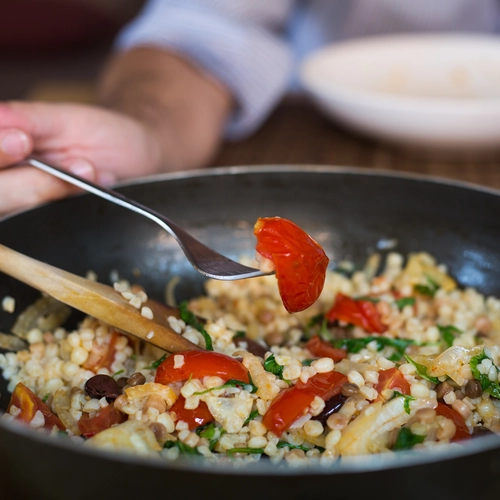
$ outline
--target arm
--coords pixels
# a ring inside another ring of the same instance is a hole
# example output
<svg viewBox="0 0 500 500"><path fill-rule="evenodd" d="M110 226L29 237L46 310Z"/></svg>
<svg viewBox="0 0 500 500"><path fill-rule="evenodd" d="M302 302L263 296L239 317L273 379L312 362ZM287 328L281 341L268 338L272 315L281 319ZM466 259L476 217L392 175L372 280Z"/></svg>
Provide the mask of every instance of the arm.
<svg viewBox="0 0 500 500"><path fill-rule="evenodd" d="M151 47L138 47L114 57L103 74L98 91L98 101L104 106L132 117L144 124L155 139L156 149L152 171L182 170L206 166L214 155L221 140L225 123L231 111L232 99L228 91L218 82L202 72L185 60L167 51Z"/></svg>

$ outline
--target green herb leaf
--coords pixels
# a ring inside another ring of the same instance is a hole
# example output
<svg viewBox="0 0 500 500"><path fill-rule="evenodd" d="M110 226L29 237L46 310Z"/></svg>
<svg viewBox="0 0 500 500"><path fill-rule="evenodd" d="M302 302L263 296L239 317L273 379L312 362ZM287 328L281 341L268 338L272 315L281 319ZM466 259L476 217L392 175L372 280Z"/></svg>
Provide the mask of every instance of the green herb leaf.
<svg viewBox="0 0 500 500"><path fill-rule="evenodd" d="M411 411L410 406L410 402L415 400L416 398L409 395L407 395L403 394L398 391L395 390L392 395L391 399L393 399L397 397L402 397L404 400L404 407L406 414L410 414Z"/></svg>
<svg viewBox="0 0 500 500"><path fill-rule="evenodd" d="M310 318L307 324L308 329L309 328L314 326L319 325L323 322L325 318L324 314L320 313Z"/></svg>
<svg viewBox="0 0 500 500"><path fill-rule="evenodd" d="M398 309L401 310L405 307L408 306L413 306L415 303L415 298L413 297L403 297L395 301L395 303Z"/></svg>
<svg viewBox="0 0 500 500"><path fill-rule="evenodd" d="M163 448L168 449L176 447L178 448L181 454L188 455L201 455L197 448L192 447L180 441L165 441Z"/></svg>
<svg viewBox="0 0 500 500"><path fill-rule="evenodd" d="M427 284L428 285L424 285L420 284L414 285L414 290L423 295L434 297L435 294L439 288L439 285L433 280L428 276L426 274Z"/></svg>
<svg viewBox="0 0 500 500"><path fill-rule="evenodd" d="M248 425L250 421L256 418L259 414L258 410L253 410L245 421L244 420L243 426L244 426Z"/></svg>
<svg viewBox="0 0 500 500"><path fill-rule="evenodd" d="M284 370L284 367L276 362L274 354L272 354L266 358L263 365L265 370L283 379L282 375Z"/></svg>
<svg viewBox="0 0 500 500"><path fill-rule="evenodd" d="M277 448L283 448L287 447L290 449L299 449L305 452L307 452L312 449L318 449L321 453L325 451L325 448L318 446L312 447L314 448L309 448L302 445L294 445L284 441L279 441L277 444Z"/></svg>
<svg viewBox="0 0 500 500"><path fill-rule="evenodd" d="M188 301L182 301L179 305L180 316L183 321L188 325L193 327L201 333L205 341L206 350L213 351L212 339L205 329L201 322L197 319L196 315L188 310Z"/></svg>
<svg viewBox="0 0 500 500"><path fill-rule="evenodd" d="M408 427L404 427L400 429L400 430L393 448L394 451L408 450L413 448L417 444L424 442L426 436L417 435L411 432L411 431Z"/></svg>
<svg viewBox="0 0 500 500"><path fill-rule="evenodd" d="M217 427L212 421L210 423L200 426L195 429L195 433L201 437L206 438L209 442L209 448L212 452L216 444L225 432L224 429Z"/></svg>
<svg viewBox="0 0 500 500"><path fill-rule="evenodd" d="M240 448L234 448L227 450L227 454L231 455L237 453L258 454L263 454L265 449L261 448L256 448L242 447Z"/></svg>
<svg viewBox="0 0 500 500"><path fill-rule="evenodd" d="M236 331L233 337L234 338L245 338L246 336L246 332L241 330L237 331Z"/></svg>
<svg viewBox="0 0 500 500"><path fill-rule="evenodd" d="M483 390L488 393L495 398L500 399L500 386L497 380L493 381L490 380L487 374L483 374L478 370L478 366L483 360L488 359L492 360L487 356L483 350L481 354L477 356L471 358L470 363L471 370L473 375L475 379L479 381ZM497 375L499 370L497 366L493 364L491 365L495 367Z"/></svg>
<svg viewBox="0 0 500 500"><path fill-rule="evenodd" d="M437 327L447 347L451 347L455 338L463 333L461 330L452 325L445 326L437 325Z"/></svg>
<svg viewBox="0 0 500 500"><path fill-rule="evenodd" d="M114 377L123 373L124 373L124 370L122 369L116 372L112 375Z"/></svg>
<svg viewBox="0 0 500 500"><path fill-rule="evenodd" d="M348 353L358 353L371 342L376 341L377 349L379 351L388 346L393 347L401 357L409 345L425 345L415 341L407 339L392 338L380 336L368 336L368 337L353 339L338 339L331 342L334 347L347 349Z"/></svg>
<svg viewBox="0 0 500 500"><path fill-rule="evenodd" d="M354 300L359 300L371 302L376 304L376 303L380 302L380 299L375 297L367 296L357 296L359 297L355 297Z"/></svg>
<svg viewBox="0 0 500 500"><path fill-rule="evenodd" d="M143 368L144 369L153 370L158 368L162 362L166 359L167 355L168 354L164 354L163 356L154 362L150 365Z"/></svg>
<svg viewBox="0 0 500 500"><path fill-rule="evenodd" d="M42 400L45 404L50 396L50 393L49 393L45 395L42 399Z"/></svg>
<svg viewBox="0 0 500 500"><path fill-rule="evenodd" d="M230 379L222 385L201 391L193 393L195 395L202 395L208 393L212 391L226 388L231 387L242 387L248 392L252 393L256 393L258 389L252 382L248 383L234 379Z"/></svg>
<svg viewBox="0 0 500 500"><path fill-rule="evenodd" d="M428 375L427 371L427 367L423 365L416 362L408 356L404 354L404 357L408 363L411 363L416 368L418 375L422 378L431 382L435 384L439 384L440 380L436 377L435 377Z"/></svg>

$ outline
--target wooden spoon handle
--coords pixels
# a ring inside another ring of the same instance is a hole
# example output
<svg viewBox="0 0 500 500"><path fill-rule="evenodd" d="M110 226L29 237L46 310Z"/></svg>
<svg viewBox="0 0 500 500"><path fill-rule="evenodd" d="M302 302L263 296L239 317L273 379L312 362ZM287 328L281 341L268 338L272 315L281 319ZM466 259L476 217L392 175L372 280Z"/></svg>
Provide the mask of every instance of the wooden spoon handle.
<svg viewBox="0 0 500 500"><path fill-rule="evenodd" d="M164 318L156 320L144 317L139 310L131 305L112 287L86 279L29 257L0 244L0 271L17 279L55 298L68 305L100 320L118 329L136 336L171 353L200 348L171 329Z"/></svg>

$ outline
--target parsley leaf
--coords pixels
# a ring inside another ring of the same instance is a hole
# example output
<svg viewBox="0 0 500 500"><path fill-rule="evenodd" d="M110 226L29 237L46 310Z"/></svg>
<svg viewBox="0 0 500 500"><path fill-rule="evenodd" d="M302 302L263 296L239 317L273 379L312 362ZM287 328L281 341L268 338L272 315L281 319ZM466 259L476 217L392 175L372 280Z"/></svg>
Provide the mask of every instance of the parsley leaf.
<svg viewBox="0 0 500 500"><path fill-rule="evenodd" d="M212 391L226 388L231 387L236 387L240 386L244 388L248 392L252 393L256 393L258 389L252 382L248 383L234 379L230 379L222 385L201 391L195 392L192 394L197 395L202 395L208 393Z"/></svg>
<svg viewBox="0 0 500 500"><path fill-rule="evenodd" d="M167 355L168 354L164 354L162 357L150 364L150 365L143 368L144 370L148 369L149 370L157 369L164 360L166 359Z"/></svg>
<svg viewBox="0 0 500 500"><path fill-rule="evenodd" d="M428 375L427 371L427 367L423 365L416 362L408 356L404 355L405 358L407 362L412 364L416 368L418 375L422 378L431 382L435 384L439 384L440 380L436 377L435 377Z"/></svg>
<svg viewBox="0 0 500 500"><path fill-rule="evenodd" d="M437 325L437 327L447 347L451 347L455 338L463 333L461 330L452 325L445 326Z"/></svg>
<svg viewBox="0 0 500 500"><path fill-rule="evenodd" d="M397 397L401 397L404 398L404 407L406 414L410 414L411 411L410 406L410 402L415 400L417 398L407 395L403 394L398 391L395 390L392 395L391 399L393 399Z"/></svg>
<svg viewBox="0 0 500 500"><path fill-rule="evenodd" d="M217 427L212 421L202 426L200 426L195 429L195 433L201 437L206 438L209 442L209 448L212 452L217 442L222 436L225 432L224 429Z"/></svg>
<svg viewBox="0 0 500 500"><path fill-rule="evenodd" d="M471 370L473 375L475 379L479 381L483 390L488 393L495 398L500 399L500 386L497 380L493 381L489 380L488 374L484 374L479 371L478 366L482 361L486 359L491 359L483 352L479 355L471 358L470 363ZM499 368L492 364L495 368L498 377Z"/></svg>
<svg viewBox="0 0 500 500"><path fill-rule="evenodd" d="M242 447L240 448L234 448L227 450L227 454L231 455L237 453L258 454L263 454L265 449L261 448L256 448Z"/></svg>
<svg viewBox="0 0 500 500"><path fill-rule="evenodd" d="M182 301L179 305L180 317L187 325L191 326L197 330L201 333L205 341L206 349L210 351L213 351L212 339L202 324L197 318L195 314L188 310L188 301Z"/></svg>
<svg viewBox="0 0 500 500"><path fill-rule="evenodd" d="M197 448L187 445L181 441L166 441L163 446L165 450L166 449L174 448L174 447L178 448L181 454L190 455L201 455Z"/></svg>
<svg viewBox="0 0 500 500"><path fill-rule="evenodd" d="M393 448L394 451L403 450L408 450L413 448L417 444L424 442L426 436L417 435L411 432L411 430L407 427L402 427L397 436L396 441Z"/></svg>
<svg viewBox="0 0 500 500"><path fill-rule="evenodd" d="M256 418L259 414L258 410L253 410L245 421L244 420L243 426L244 426L248 425L250 421Z"/></svg>
<svg viewBox="0 0 500 500"><path fill-rule="evenodd" d="M425 295L430 297L434 297L435 294L439 288L440 288L438 284L428 276L426 274L427 284L425 285L420 284L414 285L414 290L422 295Z"/></svg>
<svg viewBox="0 0 500 500"><path fill-rule="evenodd" d="M263 365L265 370L281 378L283 378L282 373L283 375L284 367L280 365L276 362L274 354L272 354L266 358Z"/></svg>
<svg viewBox="0 0 500 500"><path fill-rule="evenodd" d="M413 306L415 303L415 298L413 297L403 297L395 301L395 303L398 309L401 310L405 307L408 306Z"/></svg>
<svg viewBox="0 0 500 500"><path fill-rule="evenodd" d="M371 302L376 304L377 303L381 300L375 297L367 296L357 296L359 297L355 297L354 300L359 300Z"/></svg>
<svg viewBox="0 0 500 500"><path fill-rule="evenodd" d="M406 349L410 345L421 345L415 341L407 339L392 338L379 336L368 336L363 338L353 339L338 339L332 342L332 346L346 349L350 353L358 353L363 348L367 346L370 342L375 341L377 346L377 350L379 351L388 346L393 347L400 356L403 356Z"/></svg>
<svg viewBox="0 0 500 500"><path fill-rule="evenodd" d="M291 450L292 449L299 449L305 452L307 452L312 449L316 448L317 449L321 452L325 452L325 448L318 446L313 447L315 448L309 448L305 446L301 445L294 445L284 441L279 441L277 444L277 448L283 448L287 447Z"/></svg>

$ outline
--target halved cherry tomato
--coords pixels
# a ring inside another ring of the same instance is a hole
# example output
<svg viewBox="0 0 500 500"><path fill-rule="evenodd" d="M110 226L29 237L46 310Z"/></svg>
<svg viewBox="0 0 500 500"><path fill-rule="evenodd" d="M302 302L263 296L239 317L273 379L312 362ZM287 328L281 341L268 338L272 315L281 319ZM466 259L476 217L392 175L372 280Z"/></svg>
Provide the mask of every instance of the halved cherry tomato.
<svg viewBox="0 0 500 500"><path fill-rule="evenodd" d="M184 396L180 396L169 411L176 413L178 419L188 423L190 431L196 428L199 426L204 425L214 420L214 418L210 412L207 405L204 401L200 401L196 409L188 409L184 408L185 400Z"/></svg>
<svg viewBox="0 0 500 500"><path fill-rule="evenodd" d="M160 365L157 370L155 378L155 382L163 384L168 384L173 382L182 381L192 378L198 379L207 376L217 376L226 381L231 379L249 383L249 376L248 371L241 362L227 355L213 351L204 351L192 350L169 355ZM179 367L174 366L179 362L180 357L183 358Z"/></svg>
<svg viewBox="0 0 500 500"><path fill-rule="evenodd" d="M451 440L453 442L472 438L470 432L462 416L455 410L444 403L438 402L436 409L436 413L449 419L453 421L455 425L456 429L455 434Z"/></svg>
<svg viewBox="0 0 500 500"><path fill-rule="evenodd" d="M82 366L84 368L96 373L101 368L105 368L110 369L116 354L116 343L119 337L119 333L115 330L113 330L111 336L109 344L105 345L101 345L96 343L95 341L89 356Z"/></svg>
<svg viewBox="0 0 500 500"><path fill-rule="evenodd" d="M325 316L327 320L331 322L336 320L340 320L360 327L369 332L382 333L387 330L387 326L382 323L378 312L374 303L368 300L358 299L358 301L339 292L332 307Z"/></svg>
<svg viewBox="0 0 500 500"><path fill-rule="evenodd" d="M390 389L394 389L398 391L402 394L409 395L410 393L410 385L398 368L394 367L389 369L379 371L379 377L378 382L375 388L379 393L379 395L375 401L380 401L384 399L381 394L383 390Z"/></svg>
<svg viewBox="0 0 500 500"><path fill-rule="evenodd" d="M322 339L318 335L314 335L307 342L304 347L308 349L313 355L319 358L322 357L327 357L332 359L337 362L338 362L347 357L347 352L345 349L337 348L333 347L330 343Z"/></svg>
<svg viewBox="0 0 500 500"><path fill-rule="evenodd" d="M56 425L60 430L64 430L65 428L61 421L39 397L25 385L20 382L16 386L12 395L7 410L8 414L12 405L20 409L21 411L15 418L25 423L31 422L35 416L36 412L40 411L43 415L45 419L45 423L43 427L47 429L51 429Z"/></svg>
<svg viewBox="0 0 500 500"><path fill-rule="evenodd" d="M333 371L326 373L319 373L310 378L305 384L299 380L296 385L287 389L278 395L276 399L272 402L262 421L265 427L279 437L286 430L299 418L303 415L316 396L320 397L326 401L332 397L340 393L342 385L347 382L347 377L339 372Z"/></svg>
<svg viewBox="0 0 500 500"><path fill-rule="evenodd" d="M324 251L312 238L294 223L286 219L278 217L258 218L254 228L254 233L257 239L256 251L274 263L280 296L287 311L292 313L304 310L313 304L322 292L329 260Z"/></svg>
<svg viewBox="0 0 500 500"><path fill-rule="evenodd" d="M84 437L89 438L100 432L113 426L122 423L126 421L128 417L117 409L111 404L110 404L99 411L94 417L90 418L88 413L84 413L78 422L78 427Z"/></svg>

